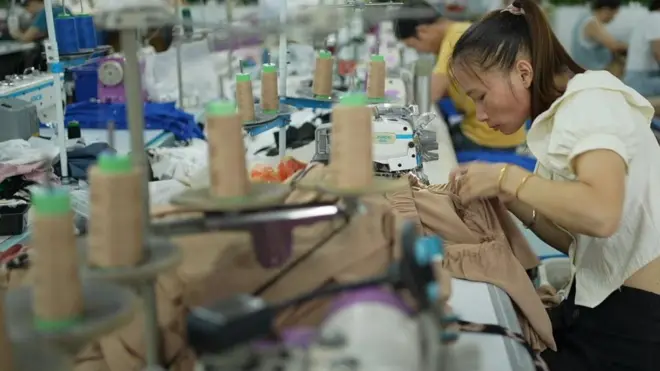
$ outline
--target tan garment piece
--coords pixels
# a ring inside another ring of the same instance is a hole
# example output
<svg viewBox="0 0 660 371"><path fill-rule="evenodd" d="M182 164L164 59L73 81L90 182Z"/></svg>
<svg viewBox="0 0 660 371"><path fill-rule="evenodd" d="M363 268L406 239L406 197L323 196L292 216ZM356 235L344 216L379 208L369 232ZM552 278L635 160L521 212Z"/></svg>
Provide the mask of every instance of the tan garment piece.
<svg viewBox="0 0 660 371"><path fill-rule="evenodd" d="M547 348L556 349L549 318L525 270L538 266L540 262L502 204L497 200L475 201L468 205L463 205L458 196L461 184L455 183L445 185L423 186L415 178L411 177L411 188L385 195L396 210L406 218L414 221L420 230L426 234L439 235L445 241L445 252L441 267L449 270L454 277L493 284L504 290L514 302L524 335L532 347L539 351Z"/></svg>

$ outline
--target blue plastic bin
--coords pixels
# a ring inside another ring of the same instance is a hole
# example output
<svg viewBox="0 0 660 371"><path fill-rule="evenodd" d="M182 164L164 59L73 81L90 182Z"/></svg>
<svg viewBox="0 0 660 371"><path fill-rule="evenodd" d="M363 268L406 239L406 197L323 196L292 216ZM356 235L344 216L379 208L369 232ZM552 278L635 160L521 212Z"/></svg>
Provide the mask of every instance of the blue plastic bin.
<svg viewBox="0 0 660 371"><path fill-rule="evenodd" d="M98 63L92 63L73 68L72 71L74 82L75 95L74 96L76 102L84 102L99 98L98 97Z"/></svg>

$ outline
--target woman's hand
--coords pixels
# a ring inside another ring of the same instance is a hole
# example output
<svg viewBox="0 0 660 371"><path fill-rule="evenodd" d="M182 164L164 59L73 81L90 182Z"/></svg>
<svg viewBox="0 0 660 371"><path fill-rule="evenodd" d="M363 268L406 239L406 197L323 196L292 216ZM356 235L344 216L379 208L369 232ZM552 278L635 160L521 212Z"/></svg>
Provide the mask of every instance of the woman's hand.
<svg viewBox="0 0 660 371"><path fill-rule="evenodd" d="M452 171L450 175L451 179L462 178L462 183L459 194L462 203L468 203L476 199L486 199L496 197L500 197L501 201L506 203L512 199L511 195L504 194L500 188L499 180L502 170L506 164L494 164L477 162L473 162Z"/></svg>

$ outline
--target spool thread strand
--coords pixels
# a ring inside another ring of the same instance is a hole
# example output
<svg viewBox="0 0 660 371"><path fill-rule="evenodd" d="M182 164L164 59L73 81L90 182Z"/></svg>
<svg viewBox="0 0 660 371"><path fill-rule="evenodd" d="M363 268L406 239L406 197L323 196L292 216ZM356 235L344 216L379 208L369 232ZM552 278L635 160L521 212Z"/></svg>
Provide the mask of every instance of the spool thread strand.
<svg viewBox="0 0 660 371"><path fill-rule="evenodd" d="M212 196L220 198L232 197L244 197L249 193L250 187L245 156L241 118L228 103L219 102L207 108L207 124L209 159L210 166L209 172Z"/></svg>
<svg viewBox="0 0 660 371"><path fill-rule="evenodd" d="M331 137L331 169L333 181L337 187L345 189L359 189L370 187L373 183L373 166L372 111L369 107L358 102L351 102L351 104L340 104L333 107L332 114L333 127Z"/></svg>
<svg viewBox="0 0 660 371"><path fill-rule="evenodd" d="M277 77L277 73L273 71L265 71L262 73L261 96L261 105L264 112L267 113L277 112L279 109L278 82Z"/></svg>
<svg viewBox="0 0 660 371"><path fill-rule="evenodd" d="M98 166L93 166L89 171L90 183L90 209L88 265L95 267L103 268L124 267L130 267L138 265L143 261L144 255L143 243L144 235L140 198L142 174L138 169L132 169L126 172L114 172L104 171Z"/></svg>
<svg viewBox="0 0 660 371"><path fill-rule="evenodd" d="M314 74L313 81L313 94L316 96L325 97L329 97L332 95L333 81L333 58L325 58L317 57L316 61Z"/></svg>
<svg viewBox="0 0 660 371"><path fill-rule="evenodd" d="M254 97L253 92L253 88L251 80L237 80L236 85L236 100L238 107L238 111L242 122L247 122L255 120Z"/></svg>
<svg viewBox="0 0 660 371"><path fill-rule="evenodd" d="M56 39L58 47L58 51L62 54L73 54L79 52L80 49L77 28L76 18L69 16L59 16L54 20L55 26Z"/></svg>
<svg viewBox="0 0 660 371"><path fill-rule="evenodd" d="M56 189L34 190L32 197L33 205L35 209L33 227L33 242L36 253L34 266L35 276L35 283L33 293L33 307L37 326L47 323L73 324L83 314L83 304L82 287L79 275L78 255L76 249L75 237L73 229L73 213L70 207L70 197L67 191Z"/></svg>

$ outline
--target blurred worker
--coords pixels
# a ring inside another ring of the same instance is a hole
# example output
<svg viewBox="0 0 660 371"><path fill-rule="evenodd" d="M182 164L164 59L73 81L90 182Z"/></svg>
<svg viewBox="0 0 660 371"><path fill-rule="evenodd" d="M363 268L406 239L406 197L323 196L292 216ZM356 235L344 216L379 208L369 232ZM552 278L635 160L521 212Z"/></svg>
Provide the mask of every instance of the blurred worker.
<svg viewBox="0 0 660 371"><path fill-rule="evenodd" d="M591 4L591 12L584 16L575 26L573 30L571 53L574 60L584 68L590 70L603 70L611 68L617 54L626 52L627 45L613 37L606 28L606 24L610 23L619 11L621 4L621 0L594 0Z"/></svg>
<svg viewBox="0 0 660 371"><path fill-rule="evenodd" d="M12 22L9 27L10 33L15 40L25 42L32 42L42 40L48 36L45 5L43 0L23 0L19 2L32 16L32 21L30 25L26 30L23 30L18 26L17 22ZM52 8L54 18L63 13L70 13L70 11L65 7L61 5L53 5Z"/></svg>
<svg viewBox="0 0 660 371"><path fill-rule="evenodd" d="M634 27L630 41L630 51L627 60L625 71L624 82L646 97L660 97L660 0L653 0L649 5L649 14Z"/></svg>
<svg viewBox="0 0 660 371"><path fill-rule="evenodd" d="M450 59L454 46L459 38L471 25L467 22L456 22L443 17L437 10L426 2L403 6L402 17L395 22L394 27L395 36L407 46L416 50L420 53L430 53L437 54L438 58L432 79L432 101L436 101L448 95L456 107L464 116L461 124L450 129L455 151L464 151L477 150L486 148L513 151L525 141L524 127L511 135L506 135L480 121L474 102L450 80L448 72ZM419 17L411 17L405 12L419 14Z"/></svg>

